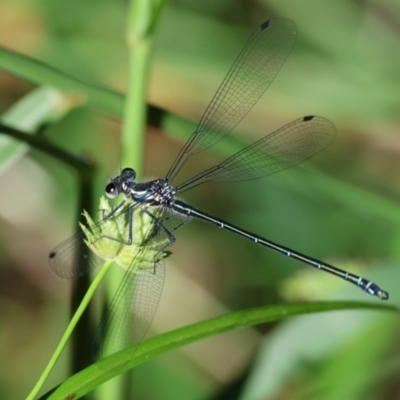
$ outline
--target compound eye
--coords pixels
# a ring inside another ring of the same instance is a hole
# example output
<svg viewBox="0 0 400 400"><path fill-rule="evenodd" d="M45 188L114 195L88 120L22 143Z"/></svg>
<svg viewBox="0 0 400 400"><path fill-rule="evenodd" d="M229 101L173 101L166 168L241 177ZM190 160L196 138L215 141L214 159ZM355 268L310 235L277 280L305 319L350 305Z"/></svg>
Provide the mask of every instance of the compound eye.
<svg viewBox="0 0 400 400"><path fill-rule="evenodd" d="M107 185L105 190L107 197L112 199L117 197L119 193L119 189L118 191L117 185L114 185L116 184L112 182Z"/></svg>
<svg viewBox="0 0 400 400"><path fill-rule="evenodd" d="M136 172L131 168L124 168L121 172L121 174L124 178L124 180L129 181L134 181L136 177Z"/></svg>

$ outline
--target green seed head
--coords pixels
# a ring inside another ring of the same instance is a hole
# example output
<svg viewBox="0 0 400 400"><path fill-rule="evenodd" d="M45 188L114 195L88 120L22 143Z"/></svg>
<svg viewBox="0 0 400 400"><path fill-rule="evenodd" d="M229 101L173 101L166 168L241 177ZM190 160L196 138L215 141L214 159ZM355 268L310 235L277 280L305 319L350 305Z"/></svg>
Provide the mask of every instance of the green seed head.
<svg viewBox="0 0 400 400"><path fill-rule="evenodd" d="M88 226L80 225L86 237L85 242L92 252L105 261L112 260L117 264L124 269L128 269L135 257L134 268L132 270L136 271L137 268L153 268L155 262L167 257L171 253L167 251L158 252L159 250L168 243L168 239L163 234L157 236L153 219L146 214L138 207L136 207L133 215L132 238L132 244L128 245L119 241L127 242L129 237L129 217L128 212L119 213L107 220L96 224L85 210L83 213ZM106 215L112 210L106 198L102 196L100 200L100 210L104 210L104 215ZM109 238L118 239L113 240ZM102 212L100 214L102 218Z"/></svg>

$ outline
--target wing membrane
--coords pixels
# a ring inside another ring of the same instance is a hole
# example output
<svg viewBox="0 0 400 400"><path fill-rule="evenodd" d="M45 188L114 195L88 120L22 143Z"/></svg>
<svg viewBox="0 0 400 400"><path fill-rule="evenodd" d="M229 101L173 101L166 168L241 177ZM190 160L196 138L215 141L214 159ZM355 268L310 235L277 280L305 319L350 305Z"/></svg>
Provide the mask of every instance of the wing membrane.
<svg viewBox="0 0 400 400"><path fill-rule="evenodd" d="M336 128L331 122L324 118L315 116L310 116L296 120L259 140L233 155L220 164L205 171L177 187L178 192L180 193L206 182L230 182L257 179L277 172L303 162L322 150L334 140L336 133Z"/></svg>
<svg viewBox="0 0 400 400"><path fill-rule="evenodd" d="M94 344L95 358L102 358L124 348L128 345L138 343L142 340L149 328L157 310L164 284L165 268L163 259L155 259L154 256L170 244L161 230L152 223L145 234L147 239L132 261L124 275L109 306L98 327ZM164 209L158 209L156 215L157 220L163 219L168 210Z"/></svg>
<svg viewBox="0 0 400 400"><path fill-rule="evenodd" d="M75 279L91 271L104 263L104 260L94 254L85 243L86 235L82 230L77 233L56 247L49 255L49 263L53 271L60 277L64 279ZM128 202L124 207L107 220L102 220L92 226L91 232L96 240L109 240L102 237L103 232L106 230L107 225L118 219L124 219L129 218L129 215L137 205L137 203Z"/></svg>
<svg viewBox="0 0 400 400"><path fill-rule="evenodd" d="M246 115L264 93L272 82L288 56L295 42L297 33L295 25L292 21L285 19L276 19L264 23L255 31L242 50L221 84L202 117L196 130L182 149L167 175L166 179L171 182L188 159L194 155L212 146L229 133Z"/></svg>

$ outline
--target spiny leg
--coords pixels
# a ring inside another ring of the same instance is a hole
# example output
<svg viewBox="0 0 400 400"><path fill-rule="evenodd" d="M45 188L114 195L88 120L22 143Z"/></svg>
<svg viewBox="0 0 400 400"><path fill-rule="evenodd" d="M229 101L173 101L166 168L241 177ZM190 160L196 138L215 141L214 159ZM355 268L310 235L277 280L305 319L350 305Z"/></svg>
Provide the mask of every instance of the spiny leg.
<svg viewBox="0 0 400 400"><path fill-rule="evenodd" d="M154 274L158 257L164 250L172 245L176 240L175 236L171 233L173 232L164 226L163 222L169 219L171 217L170 216L163 219L162 221L152 214L147 208L143 207L142 208L143 212L151 218L154 222L157 228L163 230L167 236L169 241L158 250L154 257Z"/></svg>
<svg viewBox="0 0 400 400"><path fill-rule="evenodd" d="M126 241L122 240L118 238L112 237L105 235L100 235L100 236L96 241L104 238L126 245L130 246L132 244L133 226L133 206L131 205L129 206L128 215L128 240ZM103 221L105 220L106 221L115 214L117 210L119 210L126 201L127 200L124 200L116 206L109 214L105 215L104 214L104 210L102 210L103 212Z"/></svg>

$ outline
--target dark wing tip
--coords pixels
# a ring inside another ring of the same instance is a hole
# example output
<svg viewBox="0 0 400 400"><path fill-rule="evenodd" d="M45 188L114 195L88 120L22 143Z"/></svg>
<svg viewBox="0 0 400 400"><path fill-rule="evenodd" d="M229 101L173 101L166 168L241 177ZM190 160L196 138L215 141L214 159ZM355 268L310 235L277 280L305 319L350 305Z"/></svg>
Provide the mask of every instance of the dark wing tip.
<svg viewBox="0 0 400 400"><path fill-rule="evenodd" d="M297 29L296 25L292 20L285 18L275 18L266 21L262 23L260 27L260 31L264 31L270 26L272 30L274 26L279 29L283 29L286 35L291 34L295 36L297 35Z"/></svg>
<svg viewBox="0 0 400 400"><path fill-rule="evenodd" d="M261 24L261 31L265 30L269 25L270 24L270 20L268 20Z"/></svg>
<svg viewBox="0 0 400 400"><path fill-rule="evenodd" d="M304 118L303 116L303 121L310 121L316 117L314 116L305 116Z"/></svg>

